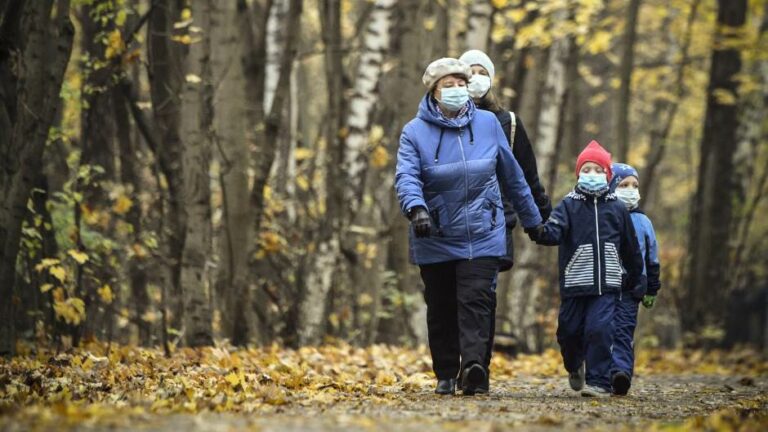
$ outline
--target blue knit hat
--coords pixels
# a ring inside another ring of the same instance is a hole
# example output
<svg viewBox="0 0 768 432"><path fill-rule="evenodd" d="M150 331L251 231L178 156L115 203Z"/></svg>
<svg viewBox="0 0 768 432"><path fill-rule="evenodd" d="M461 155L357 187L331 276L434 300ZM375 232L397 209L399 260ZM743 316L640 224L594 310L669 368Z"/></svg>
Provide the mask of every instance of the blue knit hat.
<svg viewBox="0 0 768 432"><path fill-rule="evenodd" d="M639 175L637 170L633 167L627 164L621 163L612 163L611 169L613 173L613 177L611 180L611 191L614 191L622 180L630 176L634 176L639 180Z"/></svg>

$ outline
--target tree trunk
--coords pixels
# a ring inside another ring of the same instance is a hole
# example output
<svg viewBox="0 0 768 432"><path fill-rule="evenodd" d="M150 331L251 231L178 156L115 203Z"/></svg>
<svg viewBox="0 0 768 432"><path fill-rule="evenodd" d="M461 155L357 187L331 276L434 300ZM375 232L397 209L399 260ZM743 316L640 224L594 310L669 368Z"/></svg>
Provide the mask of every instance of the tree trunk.
<svg viewBox="0 0 768 432"><path fill-rule="evenodd" d="M619 93L616 98L617 106L617 111L614 141L617 149L616 160L627 163L628 159L629 140L630 136L629 109L631 98L631 82L634 59L634 51L637 32L637 27L638 17L641 0L630 0L627 6L627 15L622 43L622 50L621 61L619 67L619 74L620 82Z"/></svg>
<svg viewBox="0 0 768 432"><path fill-rule="evenodd" d="M487 52L488 45L492 24L493 6L489 0L477 0L470 3L467 29L465 50L477 49L482 51Z"/></svg>
<svg viewBox="0 0 768 432"><path fill-rule="evenodd" d="M177 330L181 328L184 308L180 282L182 248L184 243L186 216L182 207L183 182L181 161L180 112L180 97L184 74L182 59L183 45L170 38L175 34L174 23L181 20L180 15L184 2L180 0L163 0L153 11L149 19L147 53L151 96L156 134L159 138L155 149L160 168L167 182L167 200L168 204L164 218L163 247L167 263L167 273L165 277L169 286L172 315L170 325Z"/></svg>
<svg viewBox="0 0 768 432"><path fill-rule="evenodd" d="M354 90L349 105L349 110L346 123L349 134L346 139L344 156L345 192L344 198L350 214L347 220L352 221L362 200L362 194L366 169L369 155L368 140L371 113L377 101L379 80L384 64L384 56L389 48L389 36L391 23L390 16L396 0L376 0L363 40L363 51L360 57L354 82Z"/></svg>
<svg viewBox="0 0 768 432"><path fill-rule="evenodd" d="M524 352L532 352L540 349L537 316L540 311L540 305L543 287L548 282L541 278L541 262L546 259L549 252L535 246L519 234L515 243L515 266L510 275L508 289L506 293L507 307L505 311L508 324L499 326L502 331L512 333ZM556 178L558 158L558 138L564 122L563 111L568 83L568 72L570 63L574 58L574 44L571 38L562 38L555 41L549 50L549 57L535 137L538 170L544 183L551 188ZM561 15L558 19L568 19Z"/></svg>
<svg viewBox="0 0 768 432"><path fill-rule="evenodd" d="M309 255L307 273L299 305L298 341L300 345L319 344L324 333L325 314L327 302L339 261L341 247L339 238L342 207L341 197L342 191L342 183L340 166L343 147L342 129L344 124L343 111L343 74L341 44L341 0L324 0L320 2L321 31L325 48L325 66L328 104L325 134L326 154L322 168L325 175L325 218L318 230L315 252Z"/></svg>
<svg viewBox="0 0 768 432"><path fill-rule="evenodd" d="M192 9L194 24L201 29L199 33L189 31L193 41L190 45L185 64L186 79L182 87L180 132L182 139L183 206L187 219L181 266L180 280L184 299L184 320L186 345L194 347L212 345L213 341L210 303L207 288L208 256L211 249L211 220L210 189L211 130L213 118L212 105L213 84L211 80L210 59L210 26L211 0L193 0Z"/></svg>
<svg viewBox="0 0 768 432"><path fill-rule="evenodd" d="M71 52L74 30L69 17L69 1L16 1L3 2L3 20L0 26L0 87L0 158L3 168L0 172L0 253L0 313L0 355L13 355L15 351L14 311L13 304L16 256L18 252L22 223L27 213L27 204L34 181L42 169L42 156L49 129L59 103L59 94L64 74ZM52 8L56 2L58 13L52 17Z"/></svg>
<svg viewBox="0 0 768 432"><path fill-rule="evenodd" d="M682 315L683 330L697 333L708 326L722 324L723 313L722 308L726 294L727 275L730 267L729 250L733 202L730 192L733 185L733 155L736 149L738 121L736 105L731 101L721 99L723 94L736 97L738 84L734 77L741 71L741 55L739 49L722 45L731 29L742 27L746 22L747 0L719 0L717 28L710 69L706 115L701 146L701 160L699 166L697 189L692 204L689 247L690 261L687 270L688 288L685 294L686 313Z"/></svg>
<svg viewBox="0 0 768 432"><path fill-rule="evenodd" d="M216 48L211 55L213 79L217 89L214 99L216 147L220 165L220 179L223 202L223 218L221 223L220 260L217 281L219 298L222 303L222 316L224 333L236 345L247 344L250 329L246 305L250 304L248 297L248 255L251 242L252 217L249 196L248 171L250 159L248 142L246 136L247 117L245 91L245 78L242 61L244 51L236 24L239 12L235 2L230 1L214 5L211 27L213 44Z"/></svg>
<svg viewBox="0 0 768 432"><path fill-rule="evenodd" d="M111 90L117 136L117 140L119 147L121 180L128 190L128 196L133 203L126 215L126 220L132 227L131 239L134 245L138 246L134 250L143 250L142 241L142 208L139 195L141 191L141 162L138 156L139 149L135 147L135 142L132 138L127 102L120 88L116 87ZM144 316L149 306L149 295L147 289L148 281L146 267L148 263L145 255L135 253L128 258L128 274L132 305L134 309L135 321L137 323L140 343L144 346L150 345L150 324L145 320Z"/></svg>

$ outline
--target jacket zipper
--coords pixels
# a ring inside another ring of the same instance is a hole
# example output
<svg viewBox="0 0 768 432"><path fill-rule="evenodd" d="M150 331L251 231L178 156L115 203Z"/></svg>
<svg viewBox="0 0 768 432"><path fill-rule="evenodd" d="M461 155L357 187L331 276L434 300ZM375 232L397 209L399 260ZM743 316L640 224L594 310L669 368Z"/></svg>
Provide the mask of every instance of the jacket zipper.
<svg viewBox="0 0 768 432"><path fill-rule="evenodd" d="M601 275L602 271L601 264L601 251L599 233L598 208L597 210L597 197L594 197L595 222L596 228L597 251L598 253L598 283L599 295L602 295Z"/></svg>
<svg viewBox="0 0 768 432"><path fill-rule="evenodd" d="M463 161L464 166L465 182L465 223L467 231L469 244L469 260L473 259L473 254L471 233L469 223L468 209L469 205L468 198L469 193L468 182L468 167L461 137L462 135L463 129L459 128L459 134L458 139Z"/></svg>

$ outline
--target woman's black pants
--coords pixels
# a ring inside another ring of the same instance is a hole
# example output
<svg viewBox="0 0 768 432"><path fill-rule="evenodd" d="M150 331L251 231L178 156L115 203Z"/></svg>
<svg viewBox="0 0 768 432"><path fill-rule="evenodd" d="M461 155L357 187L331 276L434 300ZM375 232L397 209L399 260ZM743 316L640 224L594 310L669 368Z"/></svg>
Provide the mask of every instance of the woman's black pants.
<svg viewBox="0 0 768 432"><path fill-rule="evenodd" d="M459 260L420 266L421 277L425 285L424 297L427 305L427 320L429 344L433 362L433 369L438 379L456 378L462 369L473 363L478 363L487 368L487 362L495 304L494 282L499 268L499 259L495 257Z"/></svg>

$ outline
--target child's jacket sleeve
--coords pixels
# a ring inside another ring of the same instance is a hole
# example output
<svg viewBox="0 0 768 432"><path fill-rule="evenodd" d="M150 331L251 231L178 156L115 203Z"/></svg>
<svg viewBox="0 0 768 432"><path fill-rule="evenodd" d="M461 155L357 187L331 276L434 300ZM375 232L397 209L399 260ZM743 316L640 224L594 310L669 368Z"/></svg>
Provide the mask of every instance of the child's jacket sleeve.
<svg viewBox="0 0 768 432"><path fill-rule="evenodd" d="M570 228L570 219L566 205L566 198L557 205L543 226L543 230L540 235L537 241L538 244L551 246L560 245L567 236Z"/></svg>
<svg viewBox="0 0 768 432"><path fill-rule="evenodd" d="M647 219L646 241L647 247L645 261L647 280L647 295L656 295L661 287L660 276L660 262L658 252L658 246L654 229L650 219Z"/></svg>
<svg viewBox="0 0 768 432"><path fill-rule="evenodd" d="M647 287L647 281L644 273L644 261L631 217L629 211L623 211L622 216L624 220L621 238L620 254L623 265L627 273L627 286L634 298L640 298L646 293Z"/></svg>

